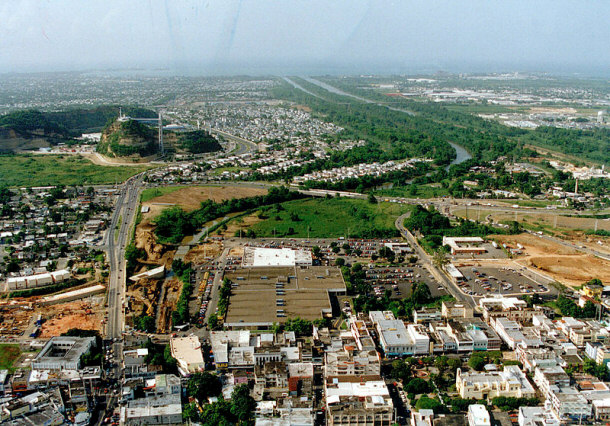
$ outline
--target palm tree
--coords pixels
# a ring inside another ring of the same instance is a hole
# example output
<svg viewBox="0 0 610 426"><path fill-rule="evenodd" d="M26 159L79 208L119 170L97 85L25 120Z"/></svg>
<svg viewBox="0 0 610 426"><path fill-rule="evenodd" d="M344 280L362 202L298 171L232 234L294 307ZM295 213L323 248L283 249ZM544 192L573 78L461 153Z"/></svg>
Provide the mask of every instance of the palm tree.
<svg viewBox="0 0 610 426"><path fill-rule="evenodd" d="M440 248L435 251L432 259L432 263L437 267L442 269L445 265L449 263L449 258L448 260L446 249L442 248Z"/></svg>

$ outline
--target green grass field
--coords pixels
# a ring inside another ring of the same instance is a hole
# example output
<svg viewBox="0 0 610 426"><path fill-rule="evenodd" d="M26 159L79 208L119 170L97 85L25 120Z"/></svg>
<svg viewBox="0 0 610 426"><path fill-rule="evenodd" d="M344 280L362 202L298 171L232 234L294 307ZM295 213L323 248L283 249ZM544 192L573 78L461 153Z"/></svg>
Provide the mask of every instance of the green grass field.
<svg viewBox="0 0 610 426"><path fill-rule="evenodd" d="M397 234L394 224L395 219L410 208L402 205L386 203L370 204L366 200L342 198L310 199L291 201L282 204L283 210L279 211L273 207L261 212L266 218L263 222L259 222L251 227L258 237L277 237L314 238L359 237L366 238L376 236L393 236Z"/></svg>
<svg viewBox="0 0 610 426"><path fill-rule="evenodd" d="M12 155L0 156L0 183L12 187L26 187L56 185L82 185L120 183L132 176L149 168L145 166L138 167L132 166L104 166L96 165L83 157L75 155L27 155Z"/></svg>
<svg viewBox="0 0 610 426"><path fill-rule="evenodd" d="M21 354L20 350L19 345L15 344L2 344L0 347L0 370L6 369L12 372L14 370L13 367L14 362L18 359Z"/></svg>
<svg viewBox="0 0 610 426"><path fill-rule="evenodd" d="M146 202L152 199L157 197L175 192L183 188L188 187L184 185L177 185L175 186L168 186L153 188L148 188L142 191L140 201L142 202Z"/></svg>

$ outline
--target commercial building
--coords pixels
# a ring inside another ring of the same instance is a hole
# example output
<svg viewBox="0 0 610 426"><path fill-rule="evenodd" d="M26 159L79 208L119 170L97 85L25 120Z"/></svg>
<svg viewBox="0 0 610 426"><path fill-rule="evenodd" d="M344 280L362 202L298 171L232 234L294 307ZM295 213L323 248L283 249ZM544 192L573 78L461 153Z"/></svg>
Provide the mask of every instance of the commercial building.
<svg viewBox="0 0 610 426"><path fill-rule="evenodd" d="M491 426L490 416L485 406L480 404L473 404L468 406L468 426Z"/></svg>
<svg viewBox="0 0 610 426"><path fill-rule="evenodd" d="M121 412L121 424L137 426L152 425L175 424L182 424L182 405L179 403L160 406L146 406L122 407Z"/></svg>
<svg viewBox="0 0 610 426"><path fill-rule="evenodd" d="M457 369L456 386L458 392L462 398L469 399L474 398L478 400L485 399L490 399L502 396L504 397L531 398L535 396L535 390L523 372L516 366L505 366L503 371L481 372L462 372L461 369Z"/></svg>
<svg viewBox="0 0 610 426"><path fill-rule="evenodd" d="M407 327L402 320L396 320L391 312L371 311L369 315L376 327L379 336L379 340L386 356L426 355L430 353L430 339L424 326L420 324L409 324Z"/></svg>
<svg viewBox="0 0 610 426"><path fill-rule="evenodd" d="M413 309L413 319L416 324L423 323L436 322L441 321L442 318L441 313L438 309L434 308L422 308L418 309Z"/></svg>
<svg viewBox="0 0 610 426"><path fill-rule="evenodd" d="M479 306L483 312L483 316L486 321L489 321L494 318L503 317L515 321L530 321L533 317L538 312L532 308L528 308L526 301L513 297L506 297L498 296L496 297L487 297L479 299Z"/></svg>
<svg viewBox="0 0 610 426"><path fill-rule="evenodd" d="M535 406L537 407L529 407L523 406L519 407L518 420L518 426L560 426L560 421L545 403L545 407Z"/></svg>
<svg viewBox="0 0 610 426"><path fill-rule="evenodd" d="M327 350L325 354L324 371L326 376L340 376L344 375L365 376L371 376L380 375L381 371L381 362L379 354L375 351L360 351L349 345L344 345L343 349L335 351Z"/></svg>
<svg viewBox="0 0 610 426"><path fill-rule="evenodd" d="M65 370L75 370L79 369L81 365L80 361L82 356L90 351L91 348L95 346L96 342L94 337L72 337L63 336L59 337L54 337L49 340L35 358L32 363L32 369Z"/></svg>
<svg viewBox="0 0 610 426"><path fill-rule="evenodd" d="M312 253L308 250L285 248L271 248L245 247L242 262L242 267L268 267L295 266L299 267L304 266L312 266Z"/></svg>
<svg viewBox="0 0 610 426"><path fill-rule="evenodd" d="M442 245L446 245L450 247L451 253L452 255L461 254L481 254L486 252L487 250L481 246L484 242L483 238L479 237L450 237L444 236L442 241Z"/></svg>
<svg viewBox="0 0 610 426"><path fill-rule="evenodd" d="M442 317L447 319L458 318L473 318L474 314L473 308L464 303L460 302L452 301L442 301L441 313Z"/></svg>
<svg viewBox="0 0 610 426"><path fill-rule="evenodd" d="M192 335L185 337L172 337L170 341L170 348L172 357L176 359L178 369L183 376L187 376L193 373L205 370L205 365L201 348L201 344L197 336Z"/></svg>
<svg viewBox="0 0 610 426"><path fill-rule="evenodd" d="M510 349L515 350L517 346L521 346L531 348L542 346L542 341L535 334L524 329L520 325L520 324L505 317L496 317L492 322L493 327L496 332L504 341Z"/></svg>
<svg viewBox="0 0 610 426"><path fill-rule="evenodd" d="M394 422L394 408L391 396L384 380L378 376L358 377L343 376L339 377L325 377L326 415L327 425L331 426L340 425L389 426Z"/></svg>

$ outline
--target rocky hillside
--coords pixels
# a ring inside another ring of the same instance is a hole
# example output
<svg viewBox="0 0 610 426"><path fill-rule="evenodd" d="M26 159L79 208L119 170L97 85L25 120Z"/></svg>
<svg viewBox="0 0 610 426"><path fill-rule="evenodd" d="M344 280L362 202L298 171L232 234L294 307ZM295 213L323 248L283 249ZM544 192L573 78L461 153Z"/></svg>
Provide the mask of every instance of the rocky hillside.
<svg viewBox="0 0 610 426"><path fill-rule="evenodd" d="M97 148L98 152L111 157L144 157L156 154L158 150L158 139L156 130L146 125L133 120L121 121L117 120L105 128L102 133L100 141Z"/></svg>

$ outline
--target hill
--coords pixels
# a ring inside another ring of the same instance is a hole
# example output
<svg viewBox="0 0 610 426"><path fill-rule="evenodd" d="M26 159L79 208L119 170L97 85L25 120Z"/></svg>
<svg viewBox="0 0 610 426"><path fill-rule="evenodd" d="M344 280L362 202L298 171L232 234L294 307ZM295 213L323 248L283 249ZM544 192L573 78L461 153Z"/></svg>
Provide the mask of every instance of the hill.
<svg viewBox="0 0 610 426"><path fill-rule="evenodd" d="M116 120L105 128L102 132L101 138L97 149L99 153L112 157L127 157L131 156L138 157L144 157L156 154L158 150L158 139L156 130L142 123L132 120L122 121Z"/></svg>
<svg viewBox="0 0 610 426"><path fill-rule="evenodd" d="M69 138L69 131L61 124L51 120L44 114L36 110L24 110L10 113L0 117L0 151L10 151L28 149L35 149L42 147L56 144Z"/></svg>
<svg viewBox="0 0 610 426"><path fill-rule="evenodd" d="M0 117L0 152L21 151L29 150L52 146L62 142L68 143L74 138L79 136L83 133L101 131L109 122L117 117L119 106L101 106L96 108L86 109L71 109L63 111L43 112L36 110L25 110L13 112ZM125 114L139 117L156 117L156 112L147 109L136 107L124 107Z"/></svg>
<svg viewBox="0 0 610 426"><path fill-rule="evenodd" d="M217 139L204 130L197 130L190 132L182 133L177 136L177 147L182 150L195 154L214 152L218 151L222 149Z"/></svg>

